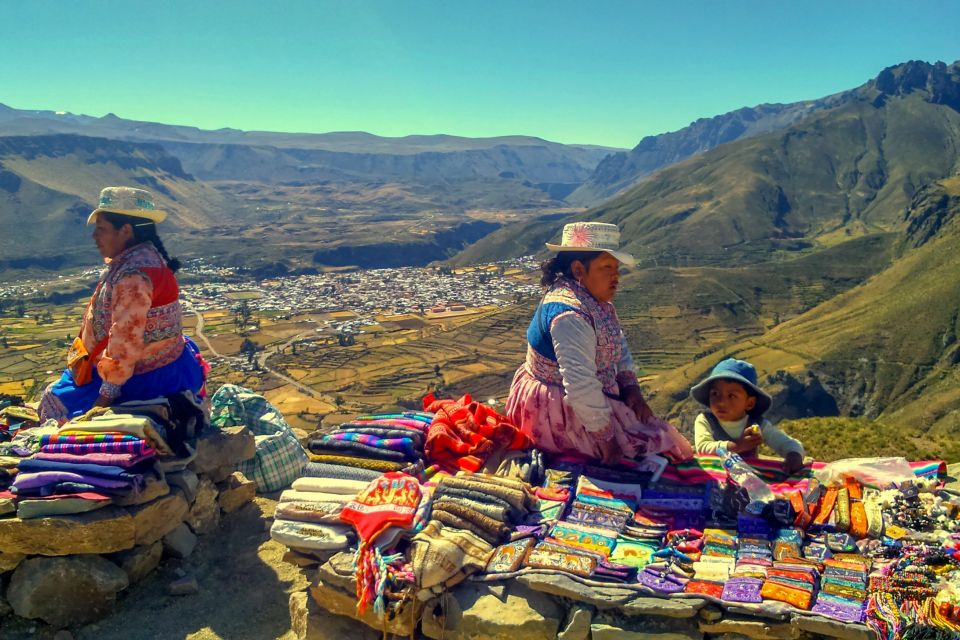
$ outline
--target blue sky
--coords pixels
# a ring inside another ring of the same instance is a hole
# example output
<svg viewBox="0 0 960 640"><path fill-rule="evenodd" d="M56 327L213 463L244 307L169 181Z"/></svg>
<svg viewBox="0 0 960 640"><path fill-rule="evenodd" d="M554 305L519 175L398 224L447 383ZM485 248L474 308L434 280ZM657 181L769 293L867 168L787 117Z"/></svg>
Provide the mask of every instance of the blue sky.
<svg viewBox="0 0 960 640"><path fill-rule="evenodd" d="M633 147L643 136L683 128L693 120L760 103L812 99L862 84L883 68L910 59L952 62L960 58L960 1L755 1L584 2L516 0L322 1L241 0L141 1L0 0L0 102L17 108L62 110L99 116L112 112L121 117L203 127L315 132L361 130L388 136L441 133L469 136L532 135L561 142Z"/></svg>

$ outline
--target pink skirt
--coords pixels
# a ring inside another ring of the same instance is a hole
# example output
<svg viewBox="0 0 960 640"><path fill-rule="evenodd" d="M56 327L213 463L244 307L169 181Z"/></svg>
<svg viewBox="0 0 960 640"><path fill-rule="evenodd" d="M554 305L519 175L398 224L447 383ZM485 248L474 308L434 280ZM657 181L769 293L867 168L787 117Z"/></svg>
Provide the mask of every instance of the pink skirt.
<svg viewBox="0 0 960 640"><path fill-rule="evenodd" d="M506 416L543 451L555 454L576 454L599 460L602 456L599 445L603 439L600 434L588 431L565 400L563 387L544 384L528 373L522 365L515 374L506 406ZM640 422L635 413L622 401L606 397L611 411L611 424L625 459L634 459L653 454L662 454L675 462L690 459L694 452L688 440L672 425L655 417L646 423Z"/></svg>

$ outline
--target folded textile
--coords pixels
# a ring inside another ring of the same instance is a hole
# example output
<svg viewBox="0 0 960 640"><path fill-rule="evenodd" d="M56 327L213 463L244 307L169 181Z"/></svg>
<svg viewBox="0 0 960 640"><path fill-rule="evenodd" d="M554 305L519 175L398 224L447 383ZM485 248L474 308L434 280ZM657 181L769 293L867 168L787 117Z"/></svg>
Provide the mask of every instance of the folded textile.
<svg viewBox="0 0 960 640"><path fill-rule="evenodd" d="M334 435L343 433L360 434L374 436L380 438L409 438L413 443L415 448L422 451L424 439L425 439L424 433L420 430L403 426L395 427L373 423L359 424L351 423L347 423L339 426L336 431L329 435Z"/></svg>
<svg viewBox="0 0 960 640"><path fill-rule="evenodd" d="M414 456L422 457L422 448L418 451L415 445L415 438L408 436L386 438L371 434L361 433L354 431L336 431L322 437L321 443L327 443L336 441L345 442L353 442L376 448L403 453Z"/></svg>
<svg viewBox="0 0 960 640"><path fill-rule="evenodd" d="M89 451L98 451L102 453L140 453L145 449L151 449L150 444L144 439L124 433L100 433L87 435L67 435L51 434L40 436L40 450L43 451L47 447L57 447L48 451L52 453L85 453Z"/></svg>
<svg viewBox="0 0 960 640"><path fill-rule="evenodd" d="M317 462L309 462L305 465L302 473L304 477L332 478L336 479L355 480L369 482L379 477L382 472L378 471L340 464L329 464Z"/></svg>
<svg viewBox="0 0 960 640"><path fill-rule="evenodd" d="M472 509L488 517L501 522L507 521L510 512L509 506L504 504L498 505L483 501L470 500L469 498L456 497L445 494L441 494L434 497L434 507L440 507L448 504L457 505L467 505Z"/></svg>
<svg viewBox="0 0 960 640"><path fill-rule="evenodd" d="M437 520L431 520L422 531L413 536L408 554L419 588L423 589L447 583L459 574L465 574L481 571L485 569L494 547L470 531L449 527Z"/></svg>
<svg viewBox="0 0 960 640"><path fill-rule="evenodd" d="M108 478L64 471L40 471L42 472L19 473L10 489L21 496L40 495L49 495L60 492L68 493L77 491L70 491L71 487L64 485L75 484L80 492L94 489L99 489L115 491L138 490L143 486L144 481L143 476L138 475L131 478Z"/></svg>
<svg viewBox="0 0 960 640"><path fill-rule="evenodd" d="M270 529L270 535L272 539L294 549L319 550L344 549L350 546L353 537L353 529L349 525L337 524L306 523L280 519L276 519Z"/></svg>
<svg viewBox="0 0 960 640"><path fill-rule="evenodd" d="M506 511L508 515L507 520L511 522L517 522L519 517L519 512L512 507L508 502L496 496L479 491L454 487L447 484L438 484L433 492L434 500L449 499L456 501L468 501L474 504L484 504L496 509L502 509Z"/></svg>
<svg viewBox="0 0 960 640"><path fill-rule="evenodd" d="M466 476L445 476L438 481L438 487L447 487L471 490L491 495L506 501L521 517L528 511L528 494L522 489L516 489L505 483L494 483Z"/></svg>
<svg viewBox="0 0 960 640"><path fill-rule="evenodd" d="M762 602L761 590L763 583L762 579L746 577L731 577L724 585L721 597L722 600L730 602L758 603Z"/></svg>
<svg viewBox="0 0 960 640"><path fill-rule="evenodd" d="M611 529L619 531L624 527L631 516L631 512L626 512L592 504L582 501L579 496L571 505L570 511L564 520L571 522Z"/></svg>
<svg viewBox="0 0 960 640"><path fill-rule="evenodd" d="M398 471L406 467L408 463L368 458L361 456L348 455L316 454L312 452L308 454L310 461L321 463L336 465L342 465L383 472Z"/></svg>
<svg viewBox="0 0 960 640"><path fill-rule="evenodd" d="M59 435L92 435L110 433L123 433L135 436L148 441L158 452L162 456L171 456L175 454L161 435L155 423L148 418L129 414L119 414L107 413L89 418L82 416L66 423L59 430Z"/></svg>
<svg viewBox="0 0 960 640"><path fill-rule="evenodd" d="M636 509L642 496L642 490L639 485L623 483L594 477L590 477L584 474L579 477L577 484L576 493L581 496L586 495L618 500L627 504L631 511Z"/></svg>
<svg viewBox="0 0 960 640"><path fill-rule="evenodd" d="M107 478L130 479L141 474L133 472L119 466L102 464L41 459L35 456L22 461L19 466L20 472L32 473L46 471L63 471ZM68 454L51 454L55 455L70 455Z"/></svg>
<svg viewBox="0 0 960 640"><path fill-rule="evenodd" d="M527 537L500 545L495 549L490 558L485 569L486 573L510 573L519 570L523 563L529 552L538 541L532 537Z"/></svg>
<svg viewBox="0 0 960 640"><path fill-rule="evenodd" d="M446 527L465 530L472 533L492 546L498 545L504 540L505 536L492 534L483 528L476 525L472 522L447 511L434 509L431 513L431 519L439 521Z"/></svg>
<svg viewBox="0 0 960 640"><path fill-rule="evenodd" d="M768 579L761 589L761 596L765 599L776 600L790 604L798 608L806 610L810 609L813 596L812 590L805 589L774 582Z"/></svg>
<svg viewBox="0 0 960 640"><path fill-rule="evenodd" d="M617 539L613 552L610 557L610 560L637 568L641 568L650 563L652 556L659 548L659 544L626 540L621 537Z"/></svg>
<svg viewBox="0 0 960 640"><path fill-rule="evenodd" d="M599 562L599 556L568 545L556 544L546 540L535 545L528 554L524 562L524 566L535 568L551 569L585 577L591 575Z"/></svg>
<svg viewBox="0 0 960 640"><path fill-rule="evenodd" d="M471 529L476 533L481 530L490 536L493 541L498 544L504 540L511 530L503 522L490 517L473 508L469 503L457 503L449 501L442 502L434 501L432 508L432 517L437 517L438 513L445 512L453 515L468 522L472 525Z"/></svg>
<svg viewBox="0 0 960 640"><path fill-rule="evenodd" d="M370 458L376 460L408 464L419 459L419 454L380 448L359 442L347 440L324 439L320 440L313 440L308 443L308 448L310 452L320 455L343 455Z"/></svg>
<svg viewBox="0 0 960 640"><path fill-rule="evenodd" d="M684 592L704 595L718 599L722 598L724 585L717 582L705 581L697 579L690 579L684 587Z"/></svg>
<svg viewBox="0 0 960 640"><path fill-rule="evenodd" d="M281 503L286 502L337 502L345 504L353 499L354 495L345 494L329 493L313 491L301 491L293 489L287 489L282 492L277 501Z"/></svg>
<svg viewBox="0 0 960 640"><path fill-rule="evenodd" d="M340 515L345 503L336 501L306 501L297 500L278 503L275 514L276 518L301 522L313 522L320 523L341 524Z"/></svg>
<svg viewBox="0 0 960 640"><path fill-rule="evenodd" d="M127 469L155 457L153 453L144 454L122 453L100 453L94 452L81 454L65 453L55 453L44 452L41 448L41 452L34 454L31 459L36 460L84 465L88 464L119 467Z"/></svg>
<svg viewBox="0 0 960 640"><path fill-rule="evenodd" d="M660 595L668 595L684 591L686 585L689 579L680 576L668 570L656 569L648 567L638 573L637 578L638 583L652 590Z"/></svg>
<svg viewBox="0 0 960 640"><path fill-rule="evenodd" d="M616 531L561 521L555 524L550 531L550 537L561 543L580 548L608 557L613 551L618 536Z"/></svg>
<svg viewBox="0 0 960 640"><path fill-rule="evenodd" d="M354 480L329 478L301 477L294 481L291 486L293 490L309 492L311 491L318 492L338 494L346 494L351 497L357 494L368 486L369 482Z"/></svg>
<svg viewBox="0 0 960 640"><path fill-rule="evenodd" d="M83 492L74 494L59 494L36 498L23 498L17 502L17 517L21 519L28 519L42 517L74 514L87 512L107 506L112 502L111 497L95 492Z"/></svg>

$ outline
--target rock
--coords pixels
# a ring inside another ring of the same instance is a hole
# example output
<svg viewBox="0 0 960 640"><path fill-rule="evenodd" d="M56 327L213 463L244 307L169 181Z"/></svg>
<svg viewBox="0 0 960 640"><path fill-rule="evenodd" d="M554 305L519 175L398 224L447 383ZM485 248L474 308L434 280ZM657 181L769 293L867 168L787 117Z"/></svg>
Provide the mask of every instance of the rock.
<svg viewBox="0 0 960 640"><path fill-rule="evenodd" d="M764 618L781 621L789 620L793 614L794 609L788 605L779 603L775 601L767 601L763 605L747 604L742 603L738 606L726 606L725 608L728 613L738 615L744 615L756 618Z"/></svg>
<svg viewBox="0 0 960 640"><path fill-rule="evenodd" d="M219 494L218 500L220 508L226 513L230 513L253 500L256 494L256 483L246 478L242 472L235 471L223 482L218 484Z"/></svg>
<svg viewBox="0 0 960 640"><path fill-rule="evenodd" d="M170 582L167 586L167 594L177 596L192 595L199 592L199 586L195 577L191 576L186 576Z"/></svg>
<svg viewBox="0 0 960 640"><path fill-rule="evenodd" d="M6 553L22 553L28 555L55 556L90 553L95 554L110 553L131 548L135 545L135 527L133 518L124 509L113 506L109 506L87 513L75 515L21 520L17 518L0 518L0 548Z"/></svg>
<svg viewBox="0 0 960 640"><path fill-rule="evenodd" d="M12 571L18 566L23 559L27 557L26 554L14 552L6 552L0 551L0 574Z"/></svg>
<svg viewBox="0 0 960 640"><path fill-rule="evenodd" d="M674 618L691 618L697 615L698 611L707 603L704 599L696 598L686 598L668 599L652 597L638 597L623 605L622 611L625 616L660 616Z"/></svg>
<svg viewBox="0 0 960 640"><path fill-rule="evenodd" d="M315 557L292 550L287 549L282 558L283 561L301 568L307 568L316 567L323 563L321 560Z"/></svg>
<svg viewBox="0 0 960 640"><path fill-rule="evenodd" d="M139 545L153 544L175 528L184 519L188 512L188 505L182 495L178 492L173 492L150 503L137 507L133 507L129 511L133 519L136 533L135 542Z"/></svg>
<svg viewBox="0 0 960 640"><path fill-rule="evenodd" d="M351 593L355 591L355 585L353 563L353 554L349 552L337 552L329 558L329 560L321 565L318 570L318 578L326 584Z"/></svg>
<svg viewBox="0 0 960 640"><path fill-rule="evenodd" d="M204 475L213 482L218 483L222 482L229 478L232 473L236 470L236 465L232 464L228 464L211 471Z"/></svg>
<svg viewBox="0 0 960 640"><path fill-rule="evenodd" d="M150 545L141 545L129 550L111 554L108 558L120 567L127 574L130 584L134 584L140 581L156 569L162 557L163 545L159 540Z"/></svg>
<svg viewBox="0 0 960 640"><path fill-rule="evenodd" d="M800 632L805 632L817 636L834 637L846 640L874 640L875 636L869 628L863 625L849 624L817 616L809 616L795 615L792 620L792 625Z"/></svg>
<svg viewBox="0 0 960 640"><path fill-rule="evenodd" d="M701 622L699 628L703 633L719 635L732 634L758 640L792 640L800 635L799 629L789 623L782 623L770 622L752 619L733 617L728 617L715 622Z"/></svg>
<svg viewBox="0 0 960 640"><path fill-rule="evenodd" d="M5 515L11 513L15 513L17 509L15 500L11 498L0 498L0 515Z"/></svg>
<svg viewBox="0 0 960 640"><path fill-rule="evenodd" d="M65 629L61 629L54 634L53 640L73 640L74 638L73 634L69 631Z"/></svg>
<svg viewBox="0 0 960 640"><path fill-rule="evenodd" d="M705 622L715 622L721 619L723 615L723 611L712 604L701 609L698 614L698 617Z"/></svg>
<svg viewBox="0 0 960 640"><path fill-rule="evenodd" d="M345 616L358 620L369 627L385 634L393 634L401 636L409 636L413 634L420 616L419 603L411 603L406 606L414 609L408 609L389 619L385 619L375 613L371 607L362 614L357 613L357 601L354 591L346 592L331 585L325 584L319 576L311 585L309 589L311 597L326 610L335 615Z"/></svg>
<svg viewBox="0 0 960 640"><path fill-rule="evenodd" d="M614 587L597 587L587 586L562 573L531 573L518 576L515 580L533 590L594 605L599 609L615 608L622 605L637 596L637 590Z"/></svg>
<svg viewBox="0 0 960 640"><path fill-rule="evenodd" d="M570 609L565 627L557 636L557 640L588 640L591 630L591 624L593 613L592 609L581 605L577 605Z"/></svg>
<svg viewBox="0 0 960 640"><path fill-rule="evenodd" d="M0 595L0 620L14 611L11 606L6 599L6 598Z"/></svg>
<svg viewBox="0 0 960 640"><path fill-rule="evenodd" d="M110 561L96 555L83 555L54 558L32 558L24 561L13 574L7 596L16 614L22 617L34 619L39 618L56 627L88 623L99 619L111 613L117 592L127 587L129 583L126 573Z"/></svg>
<svg viewBox="0 0 960 640"><path fill-rule="evenodd" d="M197 543L197 537L185 523L179 523L173 530L163 537L163 549L166 555L178 558L186 558L192 553Z"/></svg>
<svg viewBox="0 0 960 640"><path fill-rule="evenodd" d="M220 509L217 499L218 493L216 485L207 477L202 477L199 482L195 500L189 511L186 521L197 535L203 535L217 528L220 522Z"/></svg>
<svg viewBox="0 0 960 640"><path fill-rule="evenodd" d="M465 583L432 605L428 604L422 625L423 634L436 639L464 640L479 638L494 640L538 639L551 640L556 638L564 611L553 599L541 593L515 583L508 586L504 601L482 583ZM437 615L438 604L441 614Z"/></svg>
<svg viewBox="0 0 960 640"><path fill-rule="evenodd" d="M218 468L235 466L239 462L252 458L256 452L254 436L250 430L243 426L211 428L204 432L197 441L196 456L188 467L198 474L208 473Z"/></svg>
<svg viewBox="0 0 960 640"><path fill-rule="evenodd" d="M181 471L166 474L166 481L170 487L180 489L188 504L192 505L195 500L200 477L190 469L185 469Z"/></svg>
<svg viewBox="0 0 960 640"><path fill-rule="evenodd" d="M662 633L629 631L605 624L593 624L591 627L591 640L700 640L703 635L672 632L666 632Z"/></svg>
<svg viewBox="0 0 960 640"><path fill-rule="evenodd" d="M340 640L346 638L353 640L378 640L382 637L380 633L349 617L332 614L316 604L306 591L298 591L290 595L289 605L292 633L297 640Z"/></svg>
<svg viewBox="0 0 960 640"><path fill-rule="evenodd" d="M143 490L136 494L131 493L119 496L114 498L114 504L121 506L133 506L146 504L158 498L169 494L171 490L169 485L163 478L149 477Z"/></svg>
<svg viewBox="0 0 960 640"><path fill-rule="evenodd" d="M302 446L306 449L309 441L311 437L311 433L305 430L294 427L292 427L291 430L296 439L300 442Z"/></svg>

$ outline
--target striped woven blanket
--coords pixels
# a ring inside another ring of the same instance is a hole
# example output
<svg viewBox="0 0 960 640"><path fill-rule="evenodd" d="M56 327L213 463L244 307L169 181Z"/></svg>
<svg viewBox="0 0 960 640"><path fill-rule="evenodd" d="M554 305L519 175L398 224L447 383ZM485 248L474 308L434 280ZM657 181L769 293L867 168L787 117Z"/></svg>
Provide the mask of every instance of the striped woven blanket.
<svg viewBox="0 0 960 640"><path fill-rule="evenodd" d="M803 469L789 477L783 472L781 459L759 457L746 460L759 476L767 482L774 493L779 494L797 490L806 490L815 470L824 469L828 463L817 461L807 465ZM722 459L719 455L697 454L689 461L667 466L660 479L687 484L701 484L713 481L725 481L728 477L722 466ZM942 461L929 460L909 462L917 478L935 479L946 472L946 464Z"/></svg>

